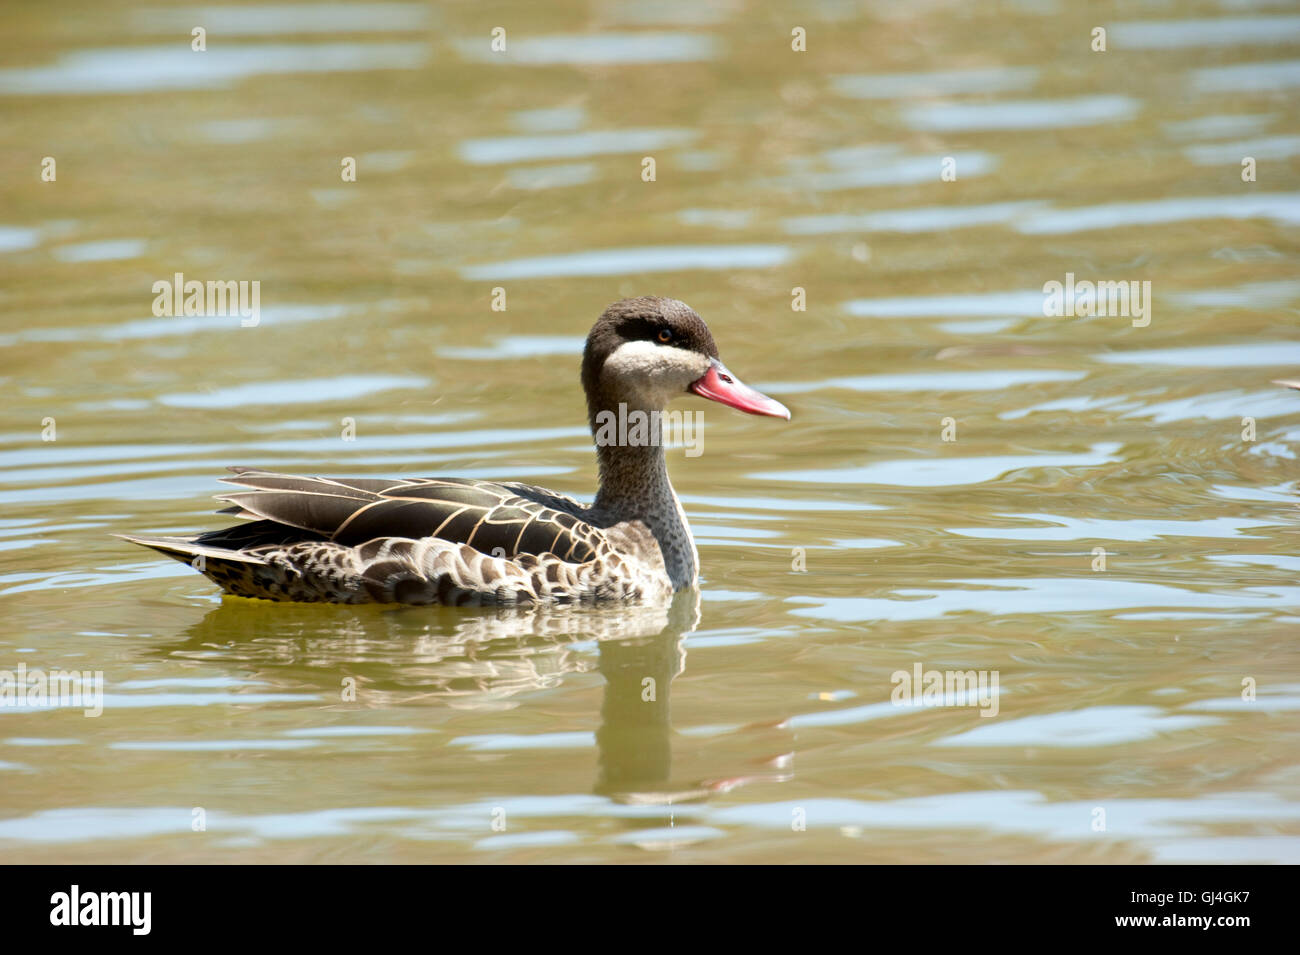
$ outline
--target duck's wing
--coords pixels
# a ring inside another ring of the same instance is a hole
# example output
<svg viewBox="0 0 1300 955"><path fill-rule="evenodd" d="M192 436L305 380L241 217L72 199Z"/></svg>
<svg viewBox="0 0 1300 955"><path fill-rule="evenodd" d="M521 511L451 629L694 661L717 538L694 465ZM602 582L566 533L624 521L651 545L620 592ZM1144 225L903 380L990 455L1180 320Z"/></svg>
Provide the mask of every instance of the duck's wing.
<svg viewBox="0 0 1300 955"><path fill-rule="evenodd" d="M520 497L527 499L551 509L570 514L583 520L591 507L571 497L546 488L515 482L501 482L499 486L506 488Z"/></svg>
<svg viewBox="0 0 1300 955"><path fill-rule="evenodd" d="M222 480L247 489L218 496L233 506L228 511L302 532L301 541L323 540L350 547L385 538L432 539L467 545L493 557L512 558L526 554L553 554L567 562L584 562L595 557L605 533L577 517L571 511L548 503L581 505L557 495L532 498L519 493L525 486L459 479L434 478L390 480L367 478L327 478L298 476L248 469L234 469L235 475ZM264 525L257 531L264 541L279 534Z"/></svg>

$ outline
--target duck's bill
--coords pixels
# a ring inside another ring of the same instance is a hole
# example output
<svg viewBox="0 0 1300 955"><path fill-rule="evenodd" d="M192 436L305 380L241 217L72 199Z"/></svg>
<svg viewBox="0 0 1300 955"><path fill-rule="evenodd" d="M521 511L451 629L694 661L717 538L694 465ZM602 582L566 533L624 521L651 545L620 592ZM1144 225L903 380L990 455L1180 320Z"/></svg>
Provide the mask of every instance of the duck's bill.
<svg viewBox="0 0 1300 955"><path fill-rule="evenodd" d="M790 419L791 415L788 409L781 403L744 384L715 358L705 375L690 385L690 391L700 396L734 408L746 413Z"/></svg>

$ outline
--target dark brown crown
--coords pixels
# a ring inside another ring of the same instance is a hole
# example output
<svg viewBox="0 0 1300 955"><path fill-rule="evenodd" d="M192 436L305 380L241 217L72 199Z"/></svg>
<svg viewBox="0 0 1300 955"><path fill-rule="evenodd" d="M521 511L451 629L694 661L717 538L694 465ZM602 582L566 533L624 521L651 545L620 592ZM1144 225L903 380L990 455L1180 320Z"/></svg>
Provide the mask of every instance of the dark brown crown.
<svg viewBox="0 0 1300 955"><path fill-rule="evenodd" d="M705 323L695 311L679 300L650 296L622 300L610 305L593 326L586 340L582 369L582 383L587 395L590 414L594 417L595 411L607 406L601 393L600 374L605 362L622 344L632 341L644 341L700 353L711 358L718 358L718 352L713 336ZM665 341L661 335L666 330L670 337Z"/></svg>

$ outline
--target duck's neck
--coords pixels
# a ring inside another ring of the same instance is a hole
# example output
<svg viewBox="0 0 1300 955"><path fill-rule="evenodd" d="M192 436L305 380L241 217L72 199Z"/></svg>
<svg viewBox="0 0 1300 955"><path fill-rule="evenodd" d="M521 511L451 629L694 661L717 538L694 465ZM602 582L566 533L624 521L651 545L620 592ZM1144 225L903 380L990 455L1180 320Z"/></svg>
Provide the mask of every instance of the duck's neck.
<svg viewBox="0 0 1300 955"><path fill-rule="evenodd" d="M596 438L600 483L593 509L605 526L632 520L641 520L649 527L659 544L674 591L695 583L697 575L698 556L685 515L669 480L662 441L656 433L654 442L649 444L610 442L602 438L600 428L593 426L593 432Z"/></svg>

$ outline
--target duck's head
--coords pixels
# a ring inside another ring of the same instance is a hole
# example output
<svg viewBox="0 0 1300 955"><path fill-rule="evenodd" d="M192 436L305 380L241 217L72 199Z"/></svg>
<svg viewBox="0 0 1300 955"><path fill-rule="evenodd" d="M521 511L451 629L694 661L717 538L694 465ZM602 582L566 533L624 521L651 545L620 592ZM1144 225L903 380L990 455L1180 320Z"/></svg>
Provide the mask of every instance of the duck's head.
<svg viewBox="0 0 1300 955"><path fill-rule="evenodd" d="M607 308L588 334L583 357L582 378L592 421L600 410L615 410L621 402L629 409L660 410L680 395L694 394L748 413L790 419L790 411L781 403L745 385L721 363L713 336L700 316L682 301L656 297L638 297L617 302Z"/></svg>

